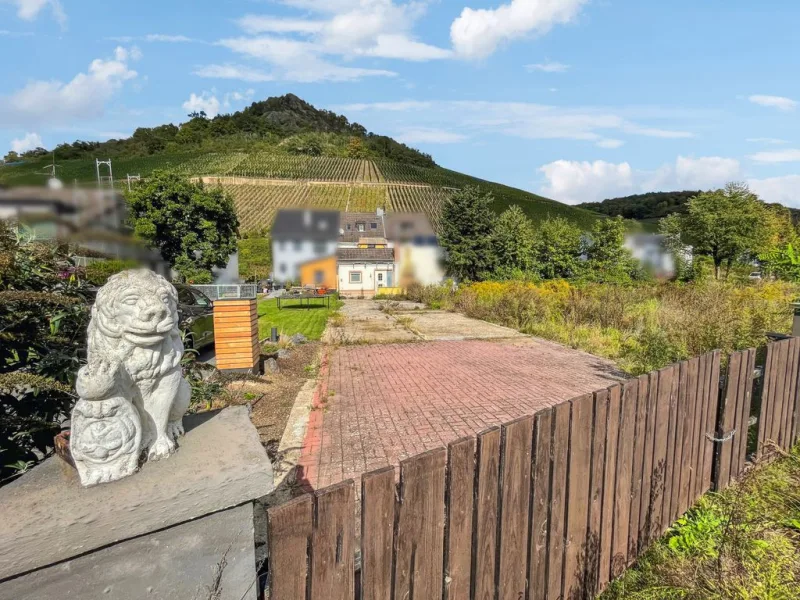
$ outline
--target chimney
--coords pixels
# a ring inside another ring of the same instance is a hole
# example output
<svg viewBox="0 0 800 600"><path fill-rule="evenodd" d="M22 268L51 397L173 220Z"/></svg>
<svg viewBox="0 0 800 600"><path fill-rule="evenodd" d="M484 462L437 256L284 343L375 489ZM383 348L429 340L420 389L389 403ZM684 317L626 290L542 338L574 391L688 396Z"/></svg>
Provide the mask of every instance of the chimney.
<svg viewBox="0 0 800 600"><path fill-rule="evenodd" d="M303 223L306 228L310 228L312 223L312 215L310 210L306 209L303 213Z"/></svg>

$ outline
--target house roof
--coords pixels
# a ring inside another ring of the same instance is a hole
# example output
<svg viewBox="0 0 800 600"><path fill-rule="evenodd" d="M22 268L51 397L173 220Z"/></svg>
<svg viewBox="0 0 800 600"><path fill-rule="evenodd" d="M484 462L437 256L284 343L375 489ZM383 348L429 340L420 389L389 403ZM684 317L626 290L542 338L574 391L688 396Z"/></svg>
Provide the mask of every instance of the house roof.
<svg viewBox="0 0 800 600"><path fill-rule="evenodd" d="M341 228L343 232L339 237L339 241L346 242L356 242L367 233L372 237L386 237L383 217L375 213L346 212L341 214ZM358 231L357 223L364 223L364 231Z"/></svg>
<svg viewBox="0 0 800 600"><path fill-rule="evenodd" d="M394 262L394 249L390 248L339 248L337 251L337 257L340 262Z"/></svg>
<svg viewBox="0 0 800 600"><path fill-rule="evenodd" d="M363 237L358 239L358 244L377 245L386 245L388 241L384 238L378 237Z"/></svg>
<svg viewBox="0 0 800 600"><path fill-rule="evenodd" d="M272 230L272 238L280 240L294 240L299 239L317 241L334 241L338 240L340 215L338 211L307 210L288 210L284 209L278 211Z"/></svg>

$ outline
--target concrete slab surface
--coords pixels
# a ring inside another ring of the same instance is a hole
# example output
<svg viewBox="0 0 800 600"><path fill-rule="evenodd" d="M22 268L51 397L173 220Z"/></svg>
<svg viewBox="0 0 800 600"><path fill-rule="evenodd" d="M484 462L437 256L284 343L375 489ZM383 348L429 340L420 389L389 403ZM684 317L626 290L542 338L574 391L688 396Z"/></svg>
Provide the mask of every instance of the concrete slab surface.
<svg viewBox="0 0 800 600"><path fill-rule="evenodd" d="M122 480L89 488L81 488L76 471L57 457L48 459L18 480L0 490L0 580L62 561L110 544L145 534L244 503L269 493L273 488L272 466L251 422L246 407L228 407L220 412L186 416L185 421L186 435L180 439L178 452L167 460L145 463L140 472Z"/></svg>
<svg viewBox="0 0 800 600"><path fill-rule="evenodd" d="M40 600L44 599L113 600L256 600L257 594L252 504L227 510L145 536L136 538L5 582L0 584L0 600Z"/></svg>

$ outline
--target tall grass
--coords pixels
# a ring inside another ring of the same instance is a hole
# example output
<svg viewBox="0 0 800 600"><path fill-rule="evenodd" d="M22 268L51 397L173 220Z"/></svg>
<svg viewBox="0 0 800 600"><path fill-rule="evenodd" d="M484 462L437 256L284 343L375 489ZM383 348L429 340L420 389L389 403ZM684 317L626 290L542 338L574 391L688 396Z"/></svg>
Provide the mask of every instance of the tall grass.
<svg viewBox="0 0 800 600"><path fill-rule="evenodd" d="M577 284L560 280L539 283L517 282L483 282L464 285L454 292L450 286L411 287L409 295L434 307L458 311L469 316L493 322L614 360L628 373L636 375L715 349L728 353L740 349L765 344L767 332L787 332L791 329L792 311L789 303L800 293L800 287L780 282L766 282L750 285L719 282L697 283L650 283L628 286L591 283Z"/></svg>

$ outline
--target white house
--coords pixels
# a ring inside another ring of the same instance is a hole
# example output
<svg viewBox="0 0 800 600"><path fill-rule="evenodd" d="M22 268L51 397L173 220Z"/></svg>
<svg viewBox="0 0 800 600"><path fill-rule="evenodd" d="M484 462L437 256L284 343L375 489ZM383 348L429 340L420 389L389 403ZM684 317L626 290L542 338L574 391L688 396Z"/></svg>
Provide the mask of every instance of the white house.
<svg viewBox="0 0 800 600"><path fill-rule="evenodd" d="M313 260L336 255L339 233L340 213L336 211L306 210L279 210L271 232L272 246L273 279L277 282L299 281L300 275L300 265Z"/></svg>
<svg viewBox="0 0 800 600"><path fill-rule="evenodd" d="M346 297L372 297L383 287L389 288L396 285L397 277L393 247L371 247L340 247L337 252L338 270L338 287L340 295Z"/></svg>

